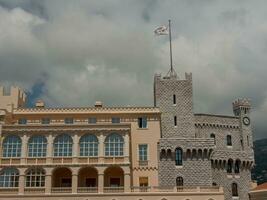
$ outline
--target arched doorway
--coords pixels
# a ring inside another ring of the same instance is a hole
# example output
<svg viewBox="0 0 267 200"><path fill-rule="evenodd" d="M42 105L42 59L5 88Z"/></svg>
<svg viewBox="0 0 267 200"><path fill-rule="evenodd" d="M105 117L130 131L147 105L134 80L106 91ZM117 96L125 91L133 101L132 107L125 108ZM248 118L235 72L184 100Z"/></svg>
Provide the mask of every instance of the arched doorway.
<svg viewBox="0 0 267 200"><path fill-rule="evenodd" d="M112 166L112 167L107 168L104 173L104 187L123 187L124 185L124 172L120 167L116 166Z"/></svg>
<svg viewBox="0 0 267 200"><path fill-rule="evenodd" d="M71 170L65 167L62 167L58 168L53 171L52 178L52 187L71 187L72 185L72 174Z"/></svg>
<svg viewBox="0 0 267 200"><path fill-rule="evenodd" d="M78 175L78 187L97 187L98 185L98 173L96 169L92 167L85 167L81 169L80 168Z"/></svg>

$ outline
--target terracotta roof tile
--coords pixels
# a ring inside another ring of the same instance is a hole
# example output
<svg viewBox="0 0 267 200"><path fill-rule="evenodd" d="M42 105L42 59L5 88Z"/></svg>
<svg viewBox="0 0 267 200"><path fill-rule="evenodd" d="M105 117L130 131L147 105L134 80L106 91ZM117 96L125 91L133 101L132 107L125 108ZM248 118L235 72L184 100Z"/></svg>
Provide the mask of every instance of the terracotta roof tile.
<svg viewBox="0 0 267 200"><path fill-rule="evenodd" d="M267 189L267 182L262 184L261 184L257 186L257 187L253 189L253 191L258 190L263 190Z"/></svg>

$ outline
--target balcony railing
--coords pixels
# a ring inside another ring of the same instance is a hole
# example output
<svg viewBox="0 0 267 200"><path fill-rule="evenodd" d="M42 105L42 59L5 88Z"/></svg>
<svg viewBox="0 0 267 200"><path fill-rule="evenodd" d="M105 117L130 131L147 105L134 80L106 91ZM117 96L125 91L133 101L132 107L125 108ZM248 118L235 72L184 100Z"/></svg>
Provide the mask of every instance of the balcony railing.
<svg viewBox="0 0 267 200"><path fill-rule="evenodd" d="M123 193L124 191L124 187L104 187L104 193Z"/></svg>
<svg viewBox="0 0 267 200"><path fill-rule="evenodd" d="M193 186L181 186L177 187L169 186L143 186L139 187L139 186L130 187L130 190L128 190L122 186L123 187L104 187L103 190L104 193L129 193L127 192L136 193L223 193L223 191L222 187L216 186L199 186L201 187ZM77 189L77 193L84 193L82 194L91 193L96 193L94 194L101 193L101 191L96 187L78 187ZM45 188L43 187L37 187L33 188L25 188L24 191L25 194L44 194L45 192ZM69 193L69 194L73 192L73 188L71 187L52 187L51 189L51 193ZM1 195L12 194L18 194L19 190L19 188L15 187L8 187L6 188L0 188L0 197Z"/></svg>
<svg viewBox="0 0 267 200"><path fill-rule="evenodd" d="M77 190L78 193L98 193L98 188L96 187L78 187Z"/></svg>
<svg viewBox="0 0 267 200"><path fill-rule="evenodd" d="M72 188L70 187L52 187L51 192L52 193L72 193Z"/></svg>
<svg viewBox="0 0 267 200"><path fill-rule="evenodd" d="M45 188L43 187L28 187L30 188L25 188L24 191L25 194L36 194L45 193Z"/></svg>

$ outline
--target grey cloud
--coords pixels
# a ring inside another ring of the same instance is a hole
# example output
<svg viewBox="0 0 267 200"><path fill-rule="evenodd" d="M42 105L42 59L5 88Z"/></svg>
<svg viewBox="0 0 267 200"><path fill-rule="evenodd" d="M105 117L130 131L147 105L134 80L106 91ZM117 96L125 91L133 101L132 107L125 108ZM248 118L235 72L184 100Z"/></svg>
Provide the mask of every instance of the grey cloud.
<svg viewBox="0 0 267 200"><path fill-rule="evenodd" d="M0 22L0 36L6 35L0 38L0 82L9 84L16 83L30 90L38 80L45 81L42 96L50 106L60 105L79 106L92 105L95 100L102 100L109 105L153 105L153 76L155 72L167 73L169 64L169 49L167 37L154 37L153 31L156 26L166 23L168 19L172 19L173 24L173 52L175 68L181 78L185 72L193 72L194 84L194 112L203 112L225 114L232 114L231 103L236 97L248 97L252 99L253 105L253 119L257 138L266 137L267 93L266 72L267 26L265 9L267 5L266 1L214 1L208 0L198 1L194 0L168 1L133 1L129 0L79 1L52 0L38 1L6 1L0 0L0 15L6 18Z"/></svg>

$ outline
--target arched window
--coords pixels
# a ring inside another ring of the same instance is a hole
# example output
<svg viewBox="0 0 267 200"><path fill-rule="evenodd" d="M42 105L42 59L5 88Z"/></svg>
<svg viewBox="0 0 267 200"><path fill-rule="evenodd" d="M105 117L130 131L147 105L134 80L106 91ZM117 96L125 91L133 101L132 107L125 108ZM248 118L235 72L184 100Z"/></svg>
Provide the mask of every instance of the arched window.
<svg viewBox="0 0 267 200"><path fill-rule="evenodd" d="M96 136L94 135L89 134L82 136L80 140L80 156L98 156L98 140Z"/></svg>
<svg viewBox="0 0 267 200"><path fill-rule="evenodd" d="M226 137L227 142L227 146L232 146L232 139L231 135L227 135L227 139Z"/></svg>
<svg viewBox="0 0 267 200"><path fill-rule="evenodd" d="M37 168L33 168L35 169L30 169L26 174L26 187L44 187L45 185L45 171L43 169Z"/></svg>
<svg viewBox="0 0 267 200"><path fill-rule="evenodd" d="M123 137L115 133L108 135L107 138L105 140L105 156L123 156L123 150L124 142Z"/></svg>
<svg viewBox="0 0 267 200"><path fill-rule="evenodd" d="M55 138L54 143L54 156L72 156L72 148L73 142L71 136L70 136L66 134L62 134L64 135L60 135Z"/></svg>
<svg viewBox="0 0 267 200"><path fill-rule="evenodd" d="M232 173L233 164L233 160L229 159L227 165L227 173Z"/></svg>
<svg viewBox="0 0 267 200"><path fill-rule="evenodd" d="M238 197L238 187L236 183L232 183L232 196L234 197Z"/></svg>
<svg viewBox="0 0 267 200"><path fill-rule="evenodd" d="M181 148L176 148L175 153L175 162L176 166L181 166L183 164L182 161L183 152Z"/></svg>
<svg viewBox="0 0 267 200"><path fill-rule="evenodd" d="M0 174L0 187L18 187L19 179L19 171L15 168L5 168L7 169L3 169Z"/></svg>
<svg viewBox="0 0 267 200"><path fill-rule="evenodd" d="M3 144L3 157L20 157L21 155L21 141L20 137L13 135L9 135L11 136L8 136L4 139Z"/></svg>
<svg viewBox="0 0 267 200"><path fill-rule="evenodd" d="M176 178L176 186L179 186L177 187L182 186L183 186L183 178L179 176L179 177Z"/></svg>
<svg viewBox="0 0 267 200"><path fill-rule="evenodd" d="M234 171L235 173L239 173L240 171L240 163L241 161L240 160L236 160L235 162L235 166Z"/></svg>
<svg viewBox="0 0 267 200"><path fill-rule="evenodd" d="M34 136L30 138L28 144L28 156L31 157L44 157L46 156L47 146L47 141L45 137L43 136Z"/></svg>
<svg viewBox="0 0 267 200"><path fill-rule="evenodd" d="M216 140L215 135L216 134L212 133L210 134L210 138L214 139L214 143L216 146Z"/></svg>

